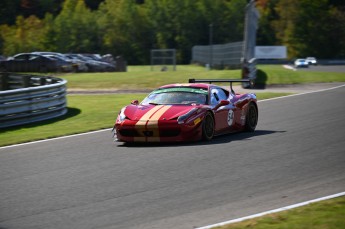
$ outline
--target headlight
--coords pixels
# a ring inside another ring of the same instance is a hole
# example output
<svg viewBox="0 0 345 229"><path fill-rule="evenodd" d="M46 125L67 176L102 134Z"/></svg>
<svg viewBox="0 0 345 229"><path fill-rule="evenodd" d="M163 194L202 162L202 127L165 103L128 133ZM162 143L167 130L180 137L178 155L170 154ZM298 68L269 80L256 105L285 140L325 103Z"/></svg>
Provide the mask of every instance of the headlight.
<svg viewBox="0 0 345 229"><path fill-rule="evenodd" d="M197 109L198 108L194 108L190 110L190 111L183 115L179 116L177 120L178 124L183 124L187 118L188 119Z"/></svg>
<svg viewBox="0 0 345 229"><path fill-rule="evenodd" d="M119 114L118 118L120 122L122 122L127 118L125 114L124 115L125 108L122 108Z"/></svg>

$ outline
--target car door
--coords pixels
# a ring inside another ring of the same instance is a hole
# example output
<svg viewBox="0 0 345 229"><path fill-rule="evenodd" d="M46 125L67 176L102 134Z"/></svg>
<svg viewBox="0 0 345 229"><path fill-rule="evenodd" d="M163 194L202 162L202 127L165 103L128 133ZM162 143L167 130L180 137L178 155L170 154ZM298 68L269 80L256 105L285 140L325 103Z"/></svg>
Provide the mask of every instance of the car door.
<svg viewBox="0 0 345 229"><path fill-rule="evenodd" d="M234 119L234 113L233 108L234 108L232 104L230 104L223 106L219 106L220 101L229 99L229 92L222 88L218 87L211 87L210 90L210 103L213 108L214 106L215 124L215 133L218 134L231 131Z"/></svg>
<svg viewBox="0 0 345 229"><path fill-rule="evenodd" d="M26 71L26 62L28 55L26 54L20 54L15 56L10 60L8 62L7 70L9 71L18 72L22 72Z"/></svg>
<svg viewBox="0 0 345 229"><path fill-rule="evenodd" d="M44 57L35 54L31 54L29 58L28 59L28 70L31 72L41 72L44 67L45 69Z"/></svg>
<svg viewBox="0 0 345 229"><path fill-rule="evenodd" d="M238 130L242 129L245 124L246 117L245 108L245 107L248 103L248 99L246 95L238 95L232 94L232 96L230 99L230 103L233 105L234 109L235 116L234 119L234 124L233 126L234 130Z"/></svg>
<svg viewBox="0 0 345 229"><path fill-rule="evenodd" d="M22 71L23 72L32 72L31 59L30 61L31 55L29 54L23 54L22 56L22 60L20 64Z"/></svg>

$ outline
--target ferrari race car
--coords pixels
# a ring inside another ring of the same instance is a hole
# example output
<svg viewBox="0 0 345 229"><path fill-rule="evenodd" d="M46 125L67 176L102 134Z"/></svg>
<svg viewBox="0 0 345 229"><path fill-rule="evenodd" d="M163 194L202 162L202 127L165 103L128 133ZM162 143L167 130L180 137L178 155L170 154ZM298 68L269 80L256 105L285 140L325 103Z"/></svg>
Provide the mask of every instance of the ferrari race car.
<svg viewBox="0 0 345 229"><path fill-rule="evenodd" d="M152 92L140 103L136 100L132 100L131 104L121 109L117 117L113 130L114 137L116 141L125 142L176 142L187 141L210 140L215 136L240 131L254 131L258 121L258 109L256 95L251 93L243 94L236 94L232 87L232 82L249 82L249 80L243 80L231 79L227 80L221 79L200 80L190 79L189 83L181 84L171 84L160 87ZM230 82L230 91L223 87L211 84L215 82Z"/></svg>

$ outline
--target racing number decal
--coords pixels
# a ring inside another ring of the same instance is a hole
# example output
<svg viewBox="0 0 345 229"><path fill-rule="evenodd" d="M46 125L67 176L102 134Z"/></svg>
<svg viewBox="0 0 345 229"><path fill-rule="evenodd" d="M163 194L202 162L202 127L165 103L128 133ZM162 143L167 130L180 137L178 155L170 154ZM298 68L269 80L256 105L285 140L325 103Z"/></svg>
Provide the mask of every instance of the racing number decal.
<svg viewBox="0 0 345 229"><path fill-rule="evenodd" d="M234 114L233 110L229 110L227 120L229 126L231 126L233 124L234 118Z"/></svg>

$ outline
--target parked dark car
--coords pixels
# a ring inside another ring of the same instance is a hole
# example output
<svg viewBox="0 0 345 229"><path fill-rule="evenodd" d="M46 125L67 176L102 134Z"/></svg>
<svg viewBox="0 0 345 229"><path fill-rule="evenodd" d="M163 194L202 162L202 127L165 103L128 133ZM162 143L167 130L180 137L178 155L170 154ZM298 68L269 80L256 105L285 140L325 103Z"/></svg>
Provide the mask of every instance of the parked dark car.
<svg viewBox="0 0 345 229"><path fill-rule="evenodd" d="M61 60L69 63L73 67L71 71L78 72L87 72L88 70L88 68L85 62L74 59L69 58L67 55L61 53L53 52L32 52L33 54L37 54L47 56L52 58L55 59Z"/></svg>
<svg viewBox="0 0 345 229"><path fill-rule="evenodd" d="M71 54L64 54L67 56L71 58L76 58L80 60L85 62L90 72L112 72L116 70L115 65L101 61L96 60L90 57L83 54L73 54L69 53Z"/></svg>
<svg viewBox="0 0 345 229"><path fill-rule="evenodd" d="M68 62L66 62L45 56L37 54L29 53L21 53L9 58L6 60L0 62L0 71L17 72L66 72L71 71L72 67Z"/></svg>

